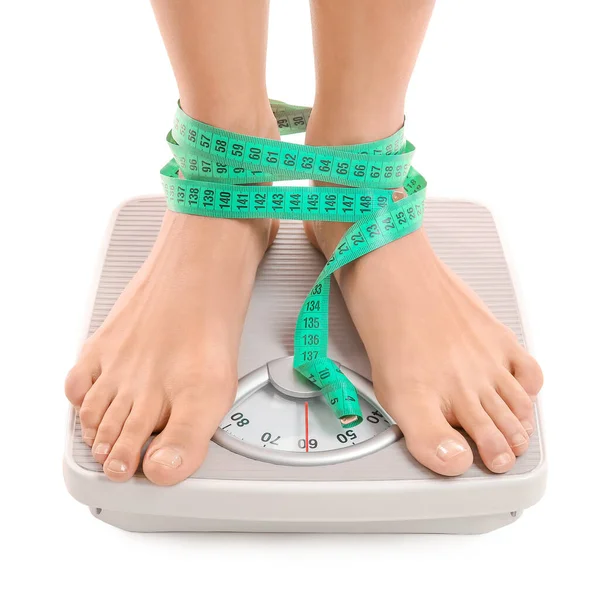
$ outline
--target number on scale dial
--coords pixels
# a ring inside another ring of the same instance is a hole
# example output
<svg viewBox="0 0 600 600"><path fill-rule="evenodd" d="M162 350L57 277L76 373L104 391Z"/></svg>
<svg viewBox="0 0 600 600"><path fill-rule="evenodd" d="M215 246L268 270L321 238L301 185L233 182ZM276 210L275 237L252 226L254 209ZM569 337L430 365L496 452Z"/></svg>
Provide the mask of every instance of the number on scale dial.
<svg viewBox="0 0 600 600"><path fill-rule="evenodd" d="M235 405L220 425L221 431L250 445L273 450L293 452L317 452L340 449L364 442L385 431L392 425L378 409L363 397L359 395L359 401L365 420L354 428L344 429L320 396L304 399L288 396L278 391L271 385L266 385Z"/></svg>

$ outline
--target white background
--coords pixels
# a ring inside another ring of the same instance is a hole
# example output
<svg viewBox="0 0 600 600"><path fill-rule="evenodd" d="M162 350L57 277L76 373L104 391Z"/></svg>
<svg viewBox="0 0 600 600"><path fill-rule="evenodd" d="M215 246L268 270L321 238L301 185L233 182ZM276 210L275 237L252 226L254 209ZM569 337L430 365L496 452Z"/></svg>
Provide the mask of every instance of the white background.
<svg viewBox="0 0 600 600"><path fill-rule="evenodd" d="M599 426L598 276L600 207L598 190L599 80L598 4L594 1L440 0L412 83L407 109L409 137L417 146L416 167L428 177L430 194L478 199L492 208L517 267L531 343L547 375L543 403L550 470L547 496L512 526L483 536L144 535L122 532L96 520L66 493L60 472L67 406L62 394L63 378L75 356L98 247L112 209L129 196L160 191L158 169L169 157L163 138L170 124L178 92L148 2L141 0L4 2L0 4L1 263L1 440L1 541L6 554L1 562L0 592L5 598L40 597L43 592L64 598L203 597L207 594L259 598L357 598L361 597L468 598L516 598L566 594L587 599L597 593ZM314 93L308 6L304 1L273 0L268 78L271 97L310 104ZM89 132L86 144L80 134L84 124Z"/></svg>

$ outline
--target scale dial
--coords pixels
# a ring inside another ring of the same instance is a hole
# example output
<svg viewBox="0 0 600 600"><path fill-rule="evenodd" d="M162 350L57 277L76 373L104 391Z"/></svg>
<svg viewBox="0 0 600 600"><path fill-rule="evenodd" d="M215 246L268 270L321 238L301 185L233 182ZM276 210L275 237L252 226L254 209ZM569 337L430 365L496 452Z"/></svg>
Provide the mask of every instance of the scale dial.
<svg viewBox="0 0 600 600"><path fill-rule="evenodd" d="M355 459L380 450L399 439L401 435L397 427L376 400L371 383L354 372L342 367L343 371L356 387L364 421L355 427L343 428L331 409L326 403L319 389L293 370L293 356L271 362L242 378L239 382L235 403L222 422L213 439L218 444L232 451L250 458L283 465L303 466L332 464Z"/></svg>

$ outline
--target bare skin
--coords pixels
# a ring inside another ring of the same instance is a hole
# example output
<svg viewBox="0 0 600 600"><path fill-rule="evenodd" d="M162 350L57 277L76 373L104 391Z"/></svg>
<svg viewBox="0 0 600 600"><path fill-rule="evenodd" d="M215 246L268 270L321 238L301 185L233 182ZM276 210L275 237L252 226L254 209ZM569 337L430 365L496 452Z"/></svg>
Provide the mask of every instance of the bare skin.
<svg viewBox="0 0 600 600"><path fill-rule="evenodd" d="M542 385L542 373L536 361L520 346L512 332L496 320L472 291L436 257L424 231L420 230L380 249L341 269L336 275L349 310L370 358L377 397L404 433L408 449L417 460L435 472L445 475L457 475L466 471L473 461L472 451L457 426L462 427L474 441L485 464L492 472L503 473L514 467L515 457L524 453L534 429L533 402ZM376 140L392 134L402 126L406 90L433 7L433 0L383 0L376 11L360 0L312 0L312 10L317 72L317 94L305 142L314 145L342 145ZM349 225L340 223L306 223L304 227L311 242L328 257Z"/></svg>
<svg viewBox="0 0 600 600"><path fill-rule="evenodd" d="M143 465L144 473L152 482L166 486L184 480L200 466L207 450L209 440L232 403L237 385L237 362L239 342L257 267L276 234L278 224L269 220L245 221L210 219L167 212L152 253L112 309L105 322L86 343L80 357L66 379L66 396L79 410L84 439L110 479L122 482L132 477L138 467L142 447L154 431L162 431L149 446ZM278 139L278 128L269 106L264 80L267 2L234 0L221 4L191 0L154 0L153 5L177 80L183 109L193 117L216 126L246 134ZM238 31L224 51L216 54L211 50L232 29ZM212 23L204 37L197 36L200 23Z"/></svg>

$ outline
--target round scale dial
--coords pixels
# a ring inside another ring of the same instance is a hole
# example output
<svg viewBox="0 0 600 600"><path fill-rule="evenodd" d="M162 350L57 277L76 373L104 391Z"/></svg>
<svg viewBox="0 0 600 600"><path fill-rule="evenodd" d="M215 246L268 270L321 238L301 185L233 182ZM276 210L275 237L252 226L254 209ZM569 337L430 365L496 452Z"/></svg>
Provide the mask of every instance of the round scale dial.
<svg viewBox="0 0 600 600"><path fill-rule="evenodd" d="M401 433L377 402L370 382L348 369L342 369L356 387L363 416L363 422L355 426L343 427L325 401L319 389L293 370L293 357L276 360L242 378L239 383L237 396L233 407L223 420L213 439L218 444L237 453L251 458L279 464L302 466L332 464L355 459L379 450L399 439Z"/></svg>

